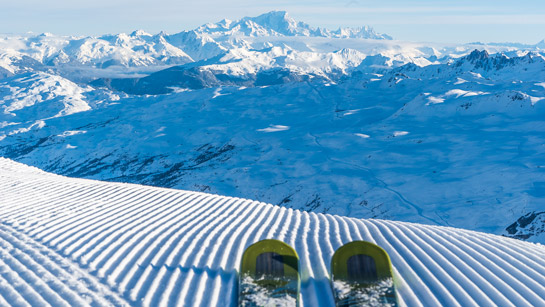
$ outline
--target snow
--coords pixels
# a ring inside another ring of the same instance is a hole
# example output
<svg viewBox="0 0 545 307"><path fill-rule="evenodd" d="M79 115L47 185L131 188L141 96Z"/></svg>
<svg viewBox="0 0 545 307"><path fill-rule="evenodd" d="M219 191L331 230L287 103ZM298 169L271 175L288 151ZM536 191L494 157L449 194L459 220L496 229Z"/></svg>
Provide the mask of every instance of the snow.
<svg viewBox="0 0 545 307"><path fill-rule="evenodd" d="M35 130L40 129L46 126L46 125L45 121L41 120L39 120L29 125L31 126L15 129L9 132L8 135L14 135L18 134L25 133Z"/></svg>
<svg viewBox="0 0 545 307"><path fill-rule="evenodd" d="M412 63L420 67L443 63L463 57L475 49L483 49L492 54L503 52L518 56L527 56L529 51L534 52L529 56L533 60L539 60L541 50L537 46L514 47L508 44L466 44L462 45L450 44L420 43L392 40L389 35L376 33L369 25L353 29L341 28L337 30L317 29L292 18L285 12L271 12L255 17L246 17L236 21L221 21L171 35L161 32L153 35L139 29L129 34L124 33L104 35L97 37L45 35L3 35L0 39L0 76L38 70L48 72L51 67L60 75L74 81L88 82L97 78L112 78L143 77L151 73L174 66L189 66L198 65L212 70L218 68L225 72L239 73L245 71L256 71L268 67L297 69L320 75L332 73L348 73L352 70L389 69ZM225 61L230 58L235 62Z"/></svg>
<svg viewBox="0 0 545 307"><path fill-rule="evenodd" d="M545 99L545 97L535 97L529 96L532 106L539 102L540 102L540 101Z"/></svg>
<svg viewBox="0 0 545 307"><path fill-rule="evenodd" d="M11 120L16 120L21 117L26 117L31 114L38 118L52 118L59 117L90 110L91 108L86 101L84 94L92 90L89 88L83 88L72 82L61 77L40 72L33 74L28 73L1 80L0 81L0 107L3 111L3 116L0 114L0 119ZM48 103L47 107L41 106Z"/></svg>
<svg viewBox="0 0 545 307"><path fill-rule="evenodd" d="M366 134L358 133L353 134L359 137L364 139L369 138L370 138L370 136Z"/></svg>
<svg viewBox="0 0 545 307"><path fill-rule="evenodd" d="M382 280L376 285L363 288L341 281L336 280L332 282L333 291L336 293L336 297L345 304L354 304L359 306L382 307L394 306L395 305L383 301L383 296L389 292L390 292L394 285L393 279L388 279Z"/></svg>
<svg viewBox="0 0 545 307"><path fill-rule="evenodd" d="M279 11L258 16L210 24L171 35L166 33L150 34L141 30L95 37L46 34L0 35L0 155L63 175L109 181L138 183L247 198L315 213L326 213L360 218L378 218L464 228L544 243L543 195L545 144L544 102L545 94L543 45L499 44L439 44L393 40L368 28L330 30L314 28ZM97 268L103 260L91 255L82 260ZM160 299L150 296L145 302L155 302ZM188 295L190 288L184 285L183 294ZM141 294L130 293L135 300Z"/></svg>
<svg viewBox="0 0 545 307"><path fill-rule="evenodd" d="M18 105L22 108L0 115L0 155L61 174L85 178L146 184L248 198L298 209L363 218L380 218L456 227L519 237L538 236L540 227L528 234L523 226L507 232L508 227L527 214L541 211L542 195L533 183L545 181L543 171L543 106L544 88L539 86L543 63L513 56L508 59L492 54L472 62L481 52L473 52L445 64L433 64L423 67L411 64L370 72L367 61L369 55L354 71L333 69L357 64L359 54L348 48L328 55L294 51L290 47L273 46L262 50L233 47L220 57L194 65L205 70L214 65L225 82L206 85L209 79L189 79L203 82L206 86L164 94L134 95L93 87L48 72L26 72L1 79L0 107ZM307 71L276 71L274 67L287 67L291 57L304 62L306 57L319 80L305 79ZM159 87L180 78L167 72L160 78L154 74L144 81ZM281 76L266 86L250 81L262 77L260 69ZM244 76L244 82L224 74L223 68L256 73ZM506 65L483 71L483 65L502 60ZM328 66L322 60L344 55L344 60ZM316 42L314 37L296 37L302 42ZM320 67L332 69L330 73L322 72Z"/></svg>
<svg viewBox="0 0 545 307"><path fill-rule="evenodd" d="M467 82L468 82L468 81L461 78L457 78L457 81L453 84L456 85L463 84Z"/></svg>
<svg viewBox="0 0 545 307"><path fill-rule="evenodd" d="M266 128L260 129L257 130L257 131L269 133L272 132L276 132L289 130L290 128L289 126L279 125L271 125L271 126Z"/></svg>
<svg viewBox="0 0 545 307"><path fill-rule="evenodd" d="M67 137L76 135L80 134L84 134L88 132L84 130L80 130L78 131L66 131L59 135L57 136L62 137Z"/></svg>
<svg viewBox="0 0 545 307"><path fill-rule="evenodd" d="M430 96L426 99L428 99L428 101L427 105L432 104L437 104L442 103L446 100L443 98L438 97Z"/></svg>
<svg viewBox="0 0 545 307"><path fill-rule="evenodd" d="M477 91L468 91L460 89L452 89L440 96L429 96L427 97L428 103L425 104L428 105L440 104L444 103L447 98L451 96L455 96L456 98L465 97L478 96L491 94L487 92ZM466 83L465 79L464 82L457 81L459 82L453 83L456 85Z"/></svg>
<svg viewBox="0 0 545 307"><path fill-rule="evenodd" d="M490 93L488 93L479 91L477 92L461 90L462 89L454 89L449 91L443 95L447 97L450 96L456 96L456 98L464 97L468 97L482 95L486 95Z"/></svg>
<svg viewBox="0 0 545 307"><path fill-rule="evenodd" d="M333 302L328 270L333 252L343 244L356 240L365 240L379 245L387 251L392 261L397 293L402 306L540 306L545 304L545 246L503 237L459 229L373 219L359 219L300 211L244 199L171 189L70 178L51 174L0 157L0 301L3 305L108 306L214 306L237 305L238 271L243 250L250 245L267 237L282 240L295 248L300 258L301 278L301 306L331 306Z"/></svg>
<svg viewBox="0 0 545 307"><path fill-rule="evenodd" d="M259 306L296 306L296 296L292 296L287 293L285 289L280 290L276 289L272 291L266 287L262 286L260 283L261 280L254 280L252 277L246 276L241 281L239 288L241 293L243 293L245 297L249 301ZM279 278L276 278L275 281L280 282L286 283L288 281L283 281ZM297 286L290 285L296 290Z"/></svg>
<svg viewBox="0 0 545 307"><path fill-rule="evenodd" d="M221 96L222 96L227 94L222 94L221 91L222 90L218 88L214 93L214 96L211 98L214 99Z"/></svg>
<svg viewBox="0 0 545 307"><path fill-rule="evenodd" d="M225 19L217 23L210 23L197 28L195 32L208 34L215 38L227 35L234 37L238 37L242 36L246 37L281 36L292 36L340 38L355 38L392 39L387 35L376 33L373 29L367 26L356 28L341 28L335 31L327 30L329 29L314 28L303 22L298 22L289 16L287 12L283 11L273 11L256 17L246 17L236 21L231 21Z"/></svg>

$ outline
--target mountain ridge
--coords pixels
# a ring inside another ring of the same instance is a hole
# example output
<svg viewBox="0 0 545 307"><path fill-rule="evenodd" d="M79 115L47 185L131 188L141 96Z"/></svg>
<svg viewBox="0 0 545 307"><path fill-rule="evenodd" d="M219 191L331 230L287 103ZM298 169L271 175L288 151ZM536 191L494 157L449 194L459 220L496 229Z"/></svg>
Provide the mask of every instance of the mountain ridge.
<svg viewBox="0 0 545 307"><path fill-rule="evenodd" d="M217 23L206 24L193 30L201 33L226 35L233 36L239 35L252 36L279 36L277 35L292 36L323 37L334 38L353 38L376 39L382 39L391 40L391 36L376 33L370 26L364 26L356 28L340 28L335 31L323 28L315 28L303 22L297 21L289 16L286 11L273 11L254 17L247 17L234 21L225 19Z"/></svg>

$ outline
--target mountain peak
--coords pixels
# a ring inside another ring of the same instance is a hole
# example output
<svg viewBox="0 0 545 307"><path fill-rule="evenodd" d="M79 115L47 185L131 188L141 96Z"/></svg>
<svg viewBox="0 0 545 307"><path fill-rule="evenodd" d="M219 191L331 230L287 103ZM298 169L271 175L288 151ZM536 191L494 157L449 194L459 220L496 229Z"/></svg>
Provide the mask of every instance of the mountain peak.
<svg viewBox="0 0 545 307"><path fill-rule="evenodd" d="M304 23L300 22L299 23L288 15L287 11L272 11L253 18L247 18L247 20L250 20L263 27L267 29L273 30L278 33L290 36L304 34L301 32L308 32L310 26Z"/></svg>
<svg viewBox="0 0 545 307"><path fill-rule="evenodd" d="M268 24L294 23L298 23L285 11L271 11L260 15L256 17L247 17L243 18L243 20L245 19L252 20L263 25Z"/></svg>
<svg viewBox="0 0 545 307"><path fill-rule="evenodd" d="M462 69L485 71L499 71L507 68L514 69L520 69L526 71L531 67L527 65L533 65L535 70L542 71L541 67L545 61L545 58L538 52L530 51L511 57L507 56L505 53L501 52L490 55L486 50L478 51L480 50L474 50L469 54L456 60L453 67L465 67Z"/></svg>
<svg viewBox="0 0 545 307"><path fill-rule="evenodd" d="M474 61L485 60L489 58L490 56L487 50L483 50L481 51L477 49L473 50L467 57L466 55L466 59L472 62Z"/></svg>
<svg viewBox="0 0 545 307"><path fill-rule="evenodd" d="M455 67L460 67L468 64L474 69L480 69L489 70L493 68L493 66L497 66L499 64L505 64L503 63L496 63L498 58L507 58L504 54L500 55L496 54L495 57L491 57L487 50L482 50L475 49L469 54L463 57L459 58L456 62Z"/></svg>
<svg viewBox="0 0 545 307"><path fill-rule="evenodd" d="M341 38L358 38L381 39L392 39L390 36L376 33L370 26L363 26L356 28L339 28L339 30L333 31L321 28L315 28L306 23L294 19L285 11L273 11L254 17L245 17L236 21L232 21L225 19L217 23L210 23L202 26L196 29L197 32L220 36L225 35L264 36L297 36L318 37Z"/></svg>
<svg viewBox="0 0 545 307"><path fill-rule="evenodd" d="M280 10L281 11L274 10L260 15L254 18L281 18L283 19L290 18L287 12L288 11L284 11Z"/></svg>
<svg viewBox="0 0 545 307"><path fill-rule="evenodd" d="M131 37L144 36L152 36L152 35L148 33L143 30L137 30L133 31L130 35Z"/></svg>

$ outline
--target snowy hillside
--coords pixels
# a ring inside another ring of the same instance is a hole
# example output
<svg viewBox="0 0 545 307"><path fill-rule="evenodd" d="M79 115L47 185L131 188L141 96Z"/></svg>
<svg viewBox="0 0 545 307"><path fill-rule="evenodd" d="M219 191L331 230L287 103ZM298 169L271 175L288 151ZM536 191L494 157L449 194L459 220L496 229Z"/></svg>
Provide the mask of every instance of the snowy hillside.
<svg viewBox="0 0 545 307"><path fill-rule="evenodd" d="M463 45L403 42L375 32L370 28L327 30L292 19L286 12L273 12L234 21L225 20L173 34L138 31L94 37L63 37L50 34L0 35L0 155L61 175L183 189L258 200L289 208L361 218L378 218L463 228L545 243L545 172L544 146L545 62L543 41L535 45L471 43Z"/></svg>
<svg viewBox="0 0 545 307"><path fill-rule="evenodd" d="M329 265L333 252L343 244L355 240L366 240L382 246L391 256L399 299L404 306L540 306L545 304L545 250L543 246L512 239L458 229L379 220L364 220L299 211L248 200L193 192L69 178L51 174L5 159L0 159L0 305L27 306L128 306L236 306L238 266L244 249L256 241L267 238L274 238L287 242L297 250L301 264L301 306L332 306L332 295L329 284Z"/></svg>
<svg viewBox="0 0 545 307"><path fill-rule="evenodd" d="M544 228L543 222L544 142L545 62L541 54L528 54L518 57L475 51L449 63L424 66L409 64L378 74L356 72L335 82L299 80L268 86L259 86L247 80L220 78L198 79L206 84L213 79L217 83L193 89L179 87L170 94L153 96L136 96L85 86L45 73L27 73L0 80L0 99L3 112L0 130L0 155L64 175L186 189L254 199L297 209L362 218L383 218L477 230L543 242ZM151 89L195 79L184 79L172 69L142 78Z"/></svg>

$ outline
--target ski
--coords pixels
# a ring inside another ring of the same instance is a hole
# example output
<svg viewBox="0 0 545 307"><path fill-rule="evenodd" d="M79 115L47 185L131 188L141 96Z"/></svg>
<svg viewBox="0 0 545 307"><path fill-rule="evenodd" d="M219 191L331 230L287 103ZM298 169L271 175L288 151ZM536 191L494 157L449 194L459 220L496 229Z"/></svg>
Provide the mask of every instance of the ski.
<svg viewBox="0 0 545 307"><path fill-rule="evenodd" d="M365 306L398 306L391 264L388 254L380 247L369 242L361 241L355 241L344 245L337 250L334 254L331 263L331 271L332 275L331 282L336 306L342 307Z"/></svg>
<svg viewBox="0 0 545 307"><path fill-rule="evenodd" d="M245 251L242 258L239 280L239 306L298 306L300 288L299 265L299 259L295 250L285 243L277 240L267 239L258 242L248 247Z"/></svg>

